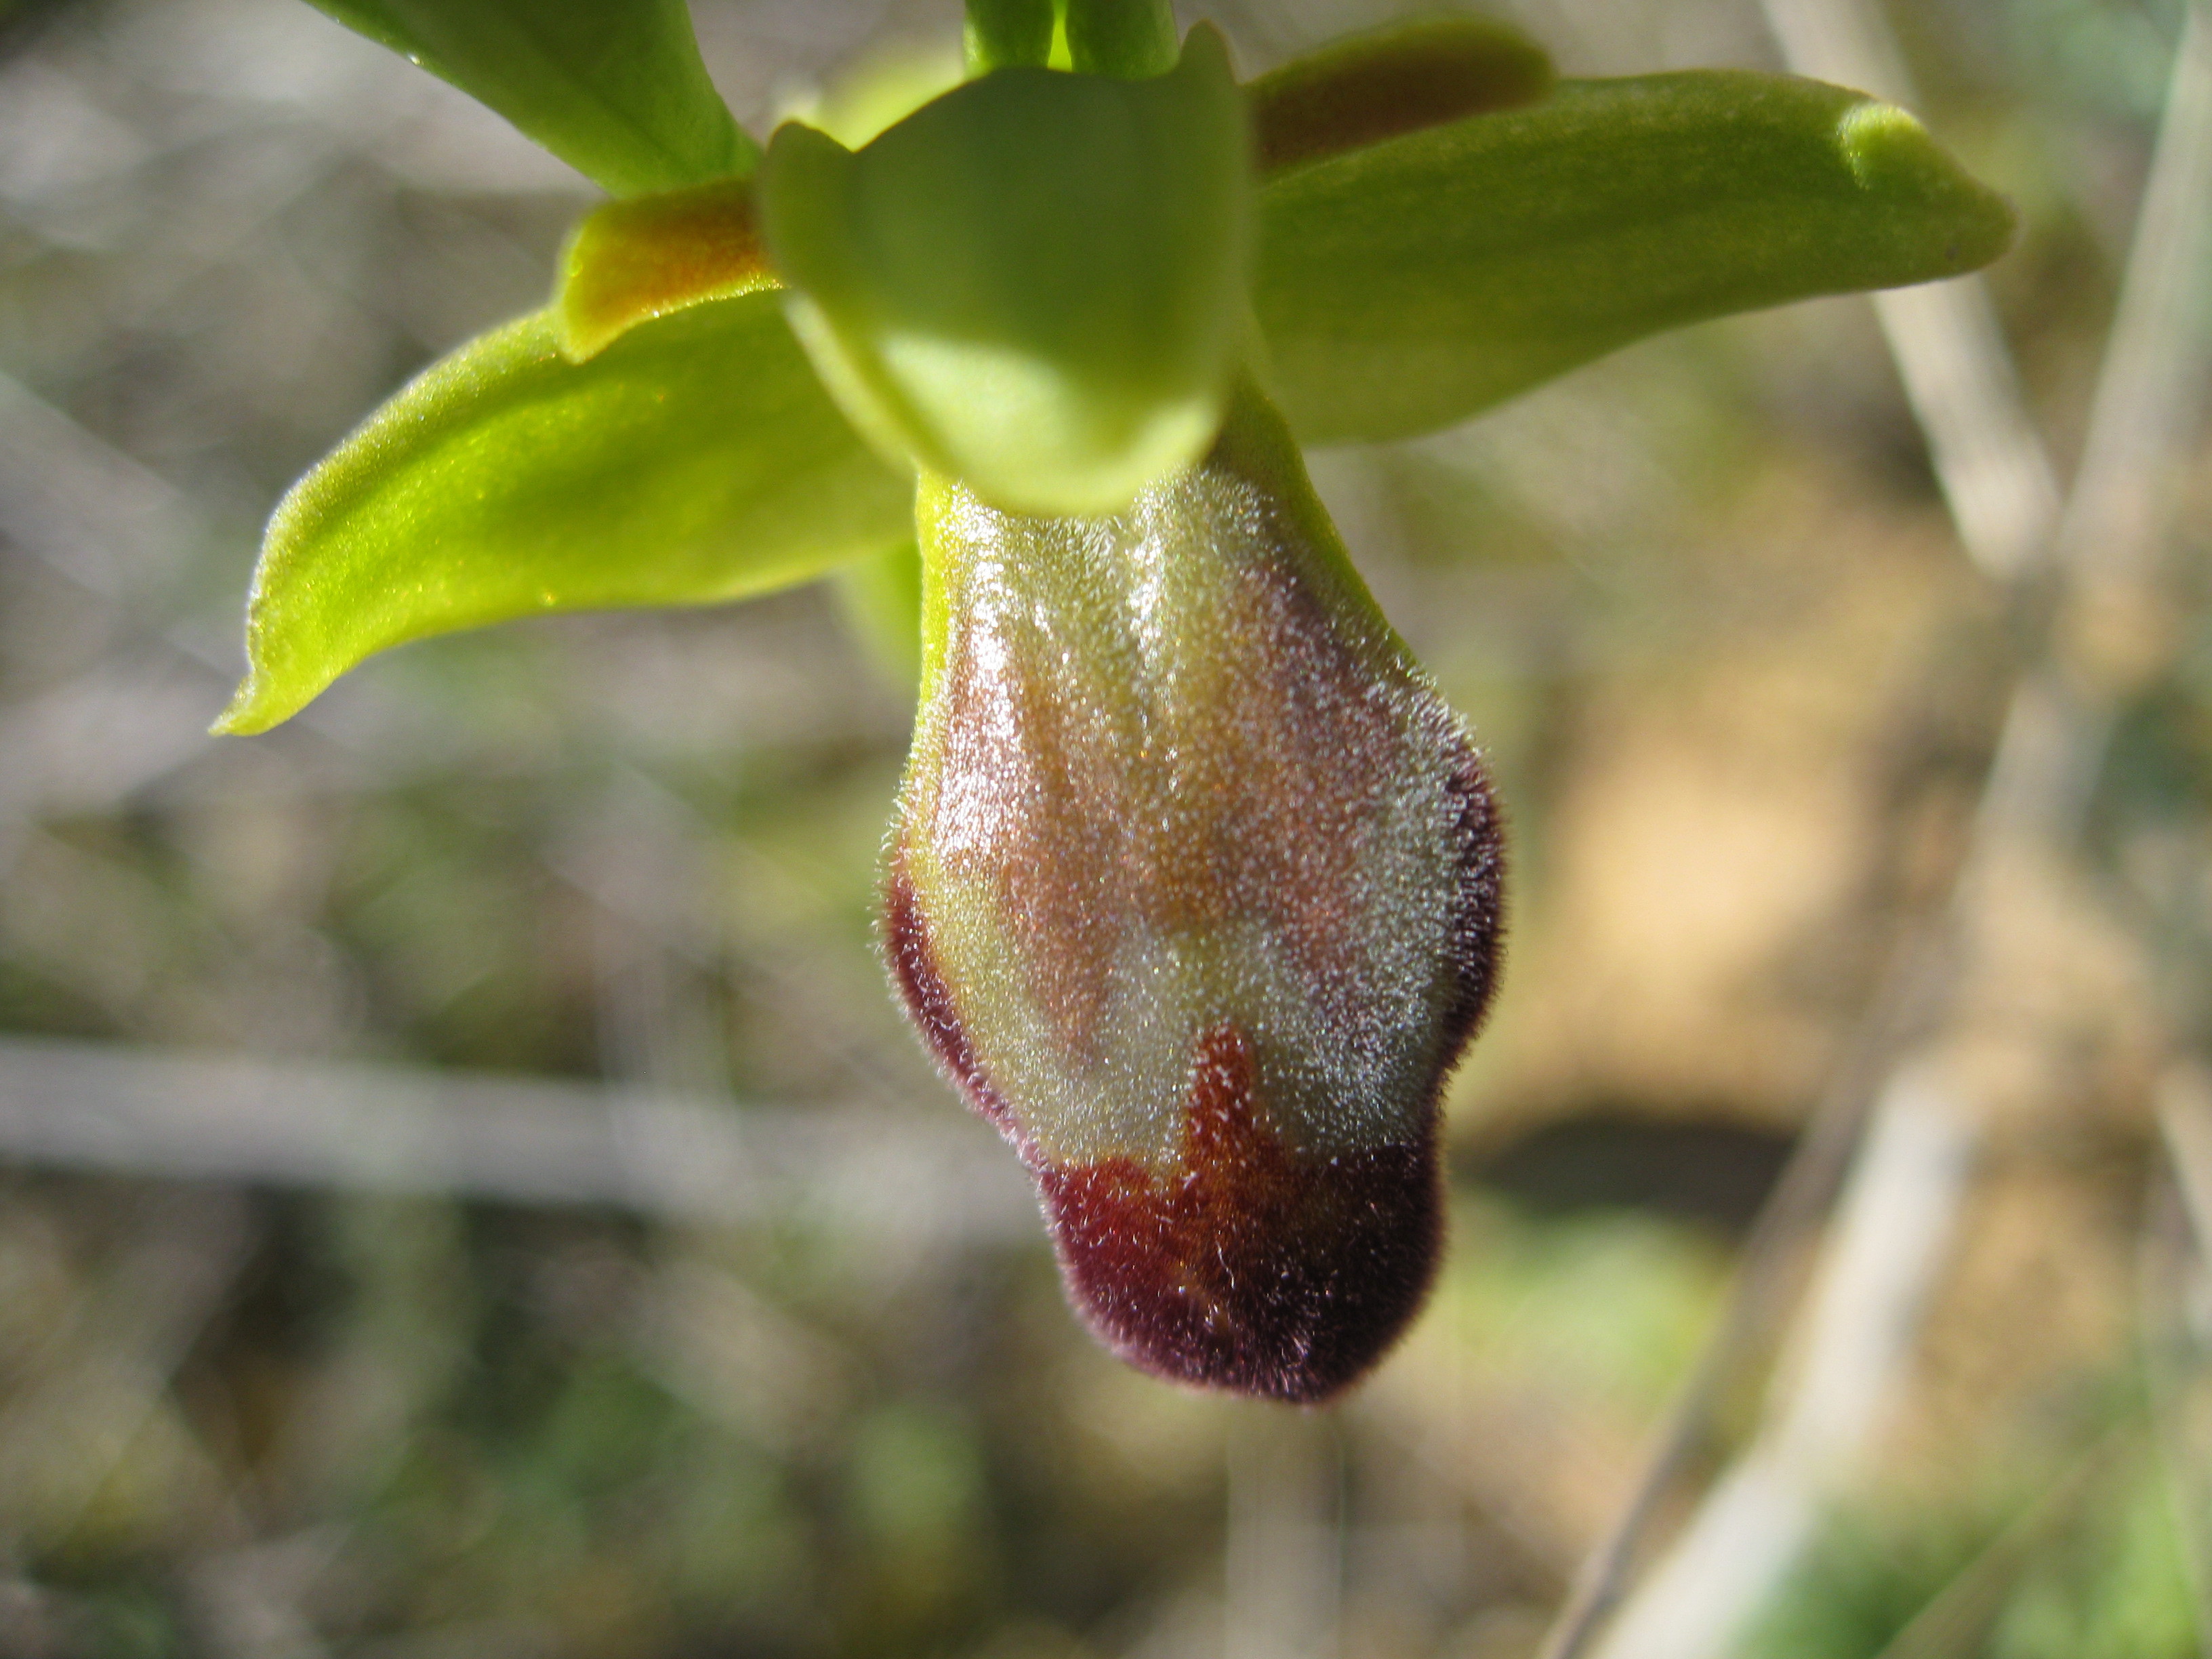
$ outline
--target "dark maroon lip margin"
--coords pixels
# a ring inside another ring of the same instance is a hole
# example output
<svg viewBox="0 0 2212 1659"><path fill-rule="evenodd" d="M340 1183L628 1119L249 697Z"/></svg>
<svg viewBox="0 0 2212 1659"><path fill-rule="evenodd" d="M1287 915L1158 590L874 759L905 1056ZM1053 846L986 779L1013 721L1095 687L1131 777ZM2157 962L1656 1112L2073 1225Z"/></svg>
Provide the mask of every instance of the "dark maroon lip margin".
<svg viewBox="0 0 2212 1659"><path fill-rule="evenodd" d="M1504 817L1478 751L1461 736L1462 756L1445 787L1458 806L1455 830L1460 843L1457 899L1447 943L1453 984L1441 1024L1435 1093L1440 1098L1443 1084L1480 1030L1496 999L1506 934L1505 890L1507 860ZM1454 719L1439 705L1442 718Z"/></svg>
<svg viewBox="0 0 2212 1659"><path fill-rule="evenodd" d="M1494 1000L1503 930L1504 842L1500 813L1477 752L1459 736L1462 757L1447 787L1458 803L1459 894L1447 947L1452 988L1441 1019L1432 1079L1414 1139L1328 1158L1291 1154L1258 1119L1253 1059L1245 1035L1225 1024L1200 1038L1184 1127L1182 1174L1164 1181L1129 1158L1061 1165L1042 1157L979 1062L935 960L916 891L895 842L884 884L883 950L903 1006L940 1066L975 1110L1000 1131L1032 1172L1072 1304L1109 1348L1126 1361L1170 1381L1304 1405L1320 1405L1342 1392L1378 1362L1425 1303L1441 1261L1444 1232L1438 1130L1442 1088Z"/></svg>
<svg viewBox="0 0 2212 1659"><path fill-rule="evenodd" d="M958 1018L950 988L938 969L914 884L899 849L894 848L885 881L882 945L901 1003L939 1066L971 1106L1003 1134L1033 1169L1036 1166L1031 1148L1006 1101L990 1083Z"/></svg>
<svg viewBox="0 0 2212 1659"><path fill-rule="evenodd" d="M1304 1405L1326 1401L1368 1370L1422 1305L1441 1257L1443 1210L1432 1108L1418 1141L1323 1158L1292 1155L1257 1120L1253 1053L1243 1033L1224 1024L1201 1037L1183 1134L1183 1173L1164 1181L1127 1159L1037 1170L1039 1187L1073 1301L1108 1346L1127 1361L1170 1380Z"/></svg>

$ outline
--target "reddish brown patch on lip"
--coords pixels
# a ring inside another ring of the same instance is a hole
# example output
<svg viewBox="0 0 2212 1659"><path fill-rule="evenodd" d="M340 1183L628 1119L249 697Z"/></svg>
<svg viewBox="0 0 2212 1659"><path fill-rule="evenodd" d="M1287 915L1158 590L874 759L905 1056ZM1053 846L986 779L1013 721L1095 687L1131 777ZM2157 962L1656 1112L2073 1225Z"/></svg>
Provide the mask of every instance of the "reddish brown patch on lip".
<svg viewBox="0 0 2212 1659"><path fill-rule="evenodd" d="M1128 1158L1037 1170L1065 1279L1079 1308L1123 1358L1170 1379L1304 1403L1321 1401L1346 1387L1376 1361L1419 1309L1438 1261L1442 1223L1432 1110L1418 1142L1326 1158L1295 1155L1258 1119L1255 1055L1243 1033L1223 1025L1199 1042L1177 1175L1160 1178Z"/></svg>

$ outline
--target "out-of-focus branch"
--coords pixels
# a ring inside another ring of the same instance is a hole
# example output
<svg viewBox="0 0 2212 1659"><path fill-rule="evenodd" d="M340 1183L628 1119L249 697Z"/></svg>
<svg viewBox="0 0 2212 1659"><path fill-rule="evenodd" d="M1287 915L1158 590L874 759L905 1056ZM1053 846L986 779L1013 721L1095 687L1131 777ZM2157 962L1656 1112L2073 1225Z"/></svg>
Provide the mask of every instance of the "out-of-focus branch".
<svg viewBox="0 0 2212 1659"><path fill-rule="evenodd" d="M2031 1561L2036 1549L2077 1515L2085 1498L2111 1474L2117 1456L2131 1437L2125 1428L2114 1428L2078 1456L2039 1498L2017 1516L1894 1637L1875 1659L1956 1659L1956 1656L1979 1651L2011 1589Z"/></svg>
<svg viewBox="0 0 2212 1659"><path fill-rule="evenodd" d="M1930 453L1962 544L1978 569L1996 580L2011 580L2033 569L2046 555L2058 516L2059 495L2049 453L2023 405L2012 362L1983 279L1972 275L1944 283L1875 294L1873 303ZM1885 19L1868 0L1765 0L1765 13L1792 70L1847 86L1908 107L1917 101L1910 76Z"/></svg>
<svg viewBox="0 0 2212 1659"><path fill-rule="evenodd" d="M2205 309L2212 288L2212 9L2204 0L2190 0L2160 130L2135 230L2126 275L2094 398L2085 445L2059 533L2060 553L2068 569L2084 585L2154 581L2171 517L2178 441L2202 411L2208 356Z"/></svg>
<svg viewBox="0 0 2212 1659"><path fill-rule="evenodd" d="M1972 1158L1972 1120L1935 1079L1906 1070L1895 1075L1875 1109L1817 1285L1801 1328L1790 1389L1775 1395L1765 1428L1718 1483L1607 1633L1601 1652L1626 1659L1704 1659L1725 1651L1728 1639L1796 1559L1819 1522L1822 1498L1850 1471L1878 1429L1891 1378L1905 1361L1917 1328L1917 1313L1940 1266Z"/></svg>
<svg viewBox="0 0 2212 1659"><path fill-rule="evenodd" d="M2166 476L2203 375L2203 337L2193 314L2212 228L2212 27L2205 0L2191 0L2075 486L2063 513L1983 289L1972 281L1876 297L1883 325L1931 451L1960 540L1984 574L2018 590L2049 561L2060 589L2054 622L2016 686L1951 901L1922 945L1905 951L1749 1241L1732 1302L1628 1504L1585 1565L1543 1650L1545 1659L1580 1659L1605 1632L1667 1498L1764 1350L1759 1336L1800 1280L1799 1261L1856 1150L1857 1194L1886 1188L1939 1200L1959 1190L1959 1143L1932 1133L1883 1164L1883 1137L1858 1146L1875 1100L1883 1122L1916 1074L1896 1058L1946 1017L1960 975L1972 962L1995 866L2019 849L2067 846L2101 760L2117 676L2098 648L2100 599L2148 583L2167 527ZM1850 1449L1838 1443L1808 1452L1805 1425L1844 1411L1836 1389L1857 1391L1847 1421L1869 1434L1949 1230L1926 1218L1911 1231L1920 1260L1859 1275L1881 1310L1826 1290L1810 1305L1798 1351L1820 1355L1852 1332L1882 1331L1875 1366L1800 1369L1795 1395L1778 1395L1759 1437L1712 1492L1611 1632L1607 1659L1722 1652L1789 1567ZM1887 24L1867 0L1765 0L1793 69L1902 100L1910 93ZM1838 1231L1826 1283L1832 1285L1855 1256L1850 1222Z"/></svg>
<svg viewBox="0 0 2212 1659"><path fill-rule="evenodd" d="M617 1206L674 1221L728 1224L820 1221L878 1231L904 1248L950 1247L1032 1236L1036 1206L1017 1164L1000 1158L988 1131L957 1120L926 1126L861 1109L750 1110L652 1092L559 1080L474 1077L400 1067L126 1051L112 1045L9 1037L0 1041L0 1164L95 1170L163 1179L447 1195L532 1205Z"/></svg>
<svg viewBox="0 0 2212 1659"><path fill-rule="evenodd" d="M1721 1407L1769 1347L1770 1334L1787 1312L1800 1285L1808 1249L1850 1164L1889 1057L1924 1030L1924 1016L1945 974L1932 939L1915 939L1884 978L1883 991L1818 1103L1796 1150L1745 1242L1735 1284L1718 1324L1675 1402L1627 1504L1583 1563L1541 1651L1541 1659L1579 1659L1598 1636L1628 1588L1632 1571L1666 1503L1710 1438Z"/></svg>
<svg viewBox="0 0 2212 1659"><path fill-rule="evenodd" d="M1970 276L1946 283L1875 294L1873 305L1923 430L1962 543L1979 570L1994 580L2011 580L2033 569L2044 556L2057 510L2057 490L2047 453L2025 415L1992 305L1980 277Z"/></svg>
<svg viewBox="0 0 2212 1659"><path fill-rule="evenodd" d="M1343 1577L1344 1444L1334 1417L1243 1409L1228 1419L1226 1449L1227 1522L1224 1540L1223 1659L1331 1659L1341 1650L1339 1628Z"/></svg>
<svg viewBox="0 0 2212 1659"><path fill-rule="evenodd" d="M2212 1643L2212 1074L2199 1060L2183 1060L2170 1066L2158 1085L2158 1118L2173 1183L2160 1190L2144 1229L2139 1265L2145 1368L2186 1569L2197 1601L2200 1644Z"/></svg>

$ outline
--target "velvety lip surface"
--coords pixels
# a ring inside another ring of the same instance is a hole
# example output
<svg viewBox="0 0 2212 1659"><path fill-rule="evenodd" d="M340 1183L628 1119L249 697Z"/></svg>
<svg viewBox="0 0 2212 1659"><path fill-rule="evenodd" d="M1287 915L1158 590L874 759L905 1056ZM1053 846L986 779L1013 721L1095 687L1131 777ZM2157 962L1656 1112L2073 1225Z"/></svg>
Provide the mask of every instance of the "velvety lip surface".
<svg viewBox="0 0 2212 1659"><path fill-rule="evenodd" d="M1434 1113L1415 1141L1326 1158L1294 1155L1261 1122L1251 1046L1233 1025L1207 1032L1194 1055L1176 1174L1159 1176L1131 1158L1063 1166L1041 1159L975 1058L936 965L912 884L895 858L886 888L886 951L902 1000L928 1046L972 1106L1012 1142L1035 1175L1070 1298L1102 1340L1124 1360L1170 1380L1310 1405L1328 1399L1357 1380L1381 1358L1421 1307L1442 1251L1443 1217ZM1461 906L1455 944L1464 962L1440 1047L1449 1060L1475 1034L1493 986L1497 919L1495 805L1473 761L1455 784L1465 802Z"/></svg>
<svg viewBox="0 0 2212 1659"><path fill-rule="evenodd" d="M1470 735L1379 614L1339 546L1286 435L1256 397L1245 402L1202 464L1147 488L1122 514L1063 520L1005 513L952 481L924 479L918 508L932 615L922 702L885 875L884 941L888 968L912 1021L949 1077L1030 1165L1074 1305L1116 1354L1170 1380L1303 1403L1328 1398L1374 1364L1419 1310L1439 1257L1438 1103L1444 1079L1481 1019L1495 981L1504 870L1499 816Z"/></svg>
<svg viewBox="0 0 2212 1659"><path fill-rule="evenodd" d="M1292 1155L1257 1121L1252 1052L1243 1035L1226 1025L1205 1035L1194 1071L1179 1176L1158 1177L1128 1159L1036 1171L1056 1247L1073 1301L1106 1343L1125 1359L1171 1379L1305 1404L1339 1392L1370 1367L1419 1309L1433 1273L1441 1241L1441 1206L1434 1138L1327 1158Z"/></svg>

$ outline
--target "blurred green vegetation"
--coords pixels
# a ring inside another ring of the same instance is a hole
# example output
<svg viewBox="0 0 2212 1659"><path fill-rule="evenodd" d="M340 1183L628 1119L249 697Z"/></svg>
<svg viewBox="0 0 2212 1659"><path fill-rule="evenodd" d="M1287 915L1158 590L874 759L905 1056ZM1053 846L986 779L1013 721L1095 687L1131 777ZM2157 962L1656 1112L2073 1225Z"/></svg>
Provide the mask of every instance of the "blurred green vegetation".
<svg viewBox="0 0 2212 1659"><path fill-rule="evenodd" d="M1778 1606L1745 1648L1751 1659L1876 1659L1887 1654L1953 1653L2004 1659L2185 1659L2201 1651L2194 1592L2176 1527L2172 1490L2164 1470L2138 1439L2092 1468L2074 1470L2051 1492L2004 1507L1966 1498L1942 1507L1840 1516L1792 1580ZM1927 1616L1931 1607L1948 1615L1940 1624Z"/></svg>

